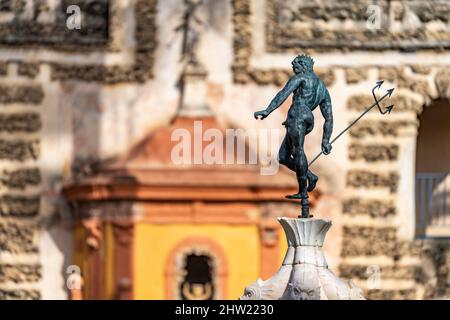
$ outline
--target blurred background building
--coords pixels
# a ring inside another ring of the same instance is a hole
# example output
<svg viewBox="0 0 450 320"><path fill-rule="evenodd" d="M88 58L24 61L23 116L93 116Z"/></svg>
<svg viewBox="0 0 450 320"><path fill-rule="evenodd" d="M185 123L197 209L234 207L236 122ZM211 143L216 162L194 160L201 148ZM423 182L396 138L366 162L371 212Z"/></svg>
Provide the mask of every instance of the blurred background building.
<svg viewBox="0 0 450 320"><path fill-rule="evenodd" d="M181 165L173 162L174 131L202 138L199 144L188 145L193 154L205 152L212 137L203 136L211 128L216 140L226 136L226 128L279 132L276 148L281 142L289 101L263 122L253 119L253 112L265 108L291 74L290 61L299 53L310 54L316 60L315 69L331 91L334 114L334 136L373 102L371 91L377 80L386 80L378 95L395 86L394 95L381 105L395 104L392 114L383 115L373 110L335 144L330 156L320 158L311 169L320 177L316 193L311 195L314 216L334 220L324 248L331 268L341 277L351 279L372 299L437 299L450 297L450 181L450 2L445 0L363 0L359 1L307 0L0 0L0 299L237 299L247 284L276 272L287 244L275 217L298 215L298 205L283 198L297 187L294 175L282 168L274 175L260 174L265 163L247 164L251 154L276 156L276 151L244 138L244 155L224 148L229 140L223 139L223 151L231 161L226 165L196 161L191 165ZM306 150L311 159L320 149L323 119L317 109L315 129L306 139Z"/></svg>

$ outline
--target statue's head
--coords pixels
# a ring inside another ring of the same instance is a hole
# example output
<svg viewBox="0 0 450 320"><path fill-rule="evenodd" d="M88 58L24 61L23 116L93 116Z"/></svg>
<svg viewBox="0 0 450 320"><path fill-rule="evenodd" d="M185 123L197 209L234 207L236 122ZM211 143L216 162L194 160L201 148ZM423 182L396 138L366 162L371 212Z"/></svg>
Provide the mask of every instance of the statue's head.
<svg viewBox="0 0 450 320"><path fill-rule="evenodd" d="M301 73L312 72L314 63L313 59L309 56L303 54L301 55L296 56L292 62L292 66L294 73L298 74Z"/></svg>

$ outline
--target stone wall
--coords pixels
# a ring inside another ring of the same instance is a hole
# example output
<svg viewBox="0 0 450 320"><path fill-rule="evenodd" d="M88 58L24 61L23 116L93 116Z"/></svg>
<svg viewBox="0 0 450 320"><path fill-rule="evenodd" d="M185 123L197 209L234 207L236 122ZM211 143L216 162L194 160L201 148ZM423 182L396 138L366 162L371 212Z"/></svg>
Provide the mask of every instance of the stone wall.
<svg viewBox="0 0 450 320"><path fill-rule="evenodd" d="M88 101L88 106L81 100L64 103L73 91L77 96L79 87L94 86L98 97L100 88L97 84L143 83L153 77L154 54L157 42L155 21L157 1L108 1L102 0L56 1L17 1L2 1L1 11L0 52L0 286L0 299L67 299L67 289L65 285L66 269L71 260L70 220L59 193L62 182L70 177L71 163L76 159L85 157L86 153L76 151L83 148L83 141L72 135L77 125L72 116L73 108L79 106L92 108L101 103L100 99ZM74 4L79 5L84 15L82 29L70 30L66 27L66 7ZM99 125L97 116L89 125L95 129ZM98 158L100 151L92 155Z"/></svg>
<svg viewBox="0 0 450 320"><path fill-rule="evenodd" d="M414 240L414 230L405 231L407 223L415 223L414 207L409 213L404 202L414 202L412 188L404 188L403 179L413 184L415 149L410 147L415 141L418 126L417 117L424 107L439 98L449 98L440 87L440 75L448 71L449 66L430 66L422 67L402 65L393 67L377 67L373 72L378 73L377 78L387 80L396 87L397 93L390 103L394 103L395 112L391 116L362 121L351 129L349 136L346 198L343 207L343 213L348 221L343 231L342 262L339 267L342 276L361 280L360 283L367 282L367 278L374 276L369 272L372 265L380 268L382 290L367 290L368 298L404 298L408 299L449 297L448 281L438 276L442 272L448 275L448 271L440 266L439 261L446 260L448 249L438 242ZM361 106L369 105L373 98L369 95L355 93L347 99L347 109L356 116L362 110ZM433 246L435 255L430 261L427 246Z"/></svg>
<svg viewBox="0 0 450 320"><path fill-rule="evenodd" d="M1 164L0 185L0 299L36 299L42 297L38 285L42 275L38 245L39 216L41 205L42 171L39 162L41 158L42 126L42 120L41 115L43 111L45 94L44 84L40 80L35 79L39 72L39 65L25 67L25 64L12 61L2 61L4 71L0 78L0 160Z"/></svg>
<svg viewBox="0 0 450 320"><path fill-rule="evenodd" d="M319 215L341 220L337 227L343 228L330 241L341 243L340 248L332 247L333 261L332 265L343 277L352 279L365 290L367 297L374 299L411 299L449 297L448 271L442 264L448 257L447 241L415 240L414 177L415 144L418 127L417 115L436 99L449 99L447 75L450 69L448 55L450 27L448 21L449 5L442 2L436 3L438 10L432 10L432 4L423 2L378 1L387 22L378 30L366 30L367 6L373 2L305 1L264 1L264 5L257 1L235 0L233 4L234 40L234 82L240 84L255 83L260 86L274 85L279 87L288 77L289 56L301 51L313 54L317 64L316 70L330 89L333 100L336 133L374 102L370 91L377 80L384 80L384 90L395 86L395 95L380 104L384 108L391 104L395 106L392 114L384 116L374 110L352 128L334 147L333 159L321 159L312 169L319 172L322 179L328 179L327 185L318 185L337 198L341 204L341 211L337 213L326 212L328 205ZM406 15L414 15L416 25L410 26ZM321 20L323 28L311 26L313 20ZM313 131L311 139L320 140L320 132ZM376 275L379 271L380 281L374 285L371 281ZM431 33L431 21L440 26ZM331 174L326 167L342 169ZM337 29L341 23L346 24L345 31ZM417 52L408 57L403 51ZM327 23L333 24L334 28L326 28ZM337 193L332 189L339 189L345 191ZM337 180L346 182L343 187ZM429 251L435 253L432 259ZM355 27L349 31L348 25Z"/></svg>

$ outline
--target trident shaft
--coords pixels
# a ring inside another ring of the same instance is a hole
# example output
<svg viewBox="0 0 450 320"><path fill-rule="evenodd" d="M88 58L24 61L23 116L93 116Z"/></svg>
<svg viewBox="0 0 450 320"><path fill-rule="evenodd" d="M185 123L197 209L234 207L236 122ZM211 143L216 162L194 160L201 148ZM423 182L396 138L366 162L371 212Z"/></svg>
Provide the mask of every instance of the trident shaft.
<svg viewBox="0 0 450 320"><path fill-rule="evenodd" d="M393 105L388 106L385 111L382 111L379 105L379 101L380 102L387 97L391 97L393 90L394 92L394 88L389 89L386 94L382 96L378 101L375 94L374 95L374 91L376 88L380 88L383 81L378 81L376 86L373 88L372 92L375 99L375 102L370 106L360 115L353 121L342 131L329 143L332 144L338 139L347 131L358 121L366 114L375 106L378 106L379 109L381 114L383 114L390 113L393 107ZM323 153L323 151L322 151L314 157L309 163L308 166L309 166L315 162Z"/></svg>

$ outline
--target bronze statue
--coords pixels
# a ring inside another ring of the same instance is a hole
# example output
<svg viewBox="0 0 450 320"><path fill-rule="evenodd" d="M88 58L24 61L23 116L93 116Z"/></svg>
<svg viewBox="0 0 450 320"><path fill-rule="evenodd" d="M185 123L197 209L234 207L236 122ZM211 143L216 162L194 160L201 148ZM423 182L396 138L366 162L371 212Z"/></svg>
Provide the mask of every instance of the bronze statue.
<svg viewBox="0 0 450 320"><path fill-rule="evenodd" d="M330 96L328 91L321 79L315 74L313 68L314 62L312 58L306 55L298 55L292 62L292 66L294 74L288 81L284 87L274 98L266 109L253 113L256 119L264 119L284 102L291 93L293 93L293 100L287 115L287 119L282 123L286 128L287 133L281 146L279 152L279 162L287 167L291 170L296 172L299 188L298 193L286 196L288 199L301 199L302 211L301 218L309 218L309 211L308 192L310 192L315 188L318 177L309 170L306 156L304 150L304 142L305 136L313 130L314 124L314 117L312 112L318 105L325 120L323 128L322 149L322 153L328 155L331 151L332 147L330 141L333 125L332 105Z"/></svg>

